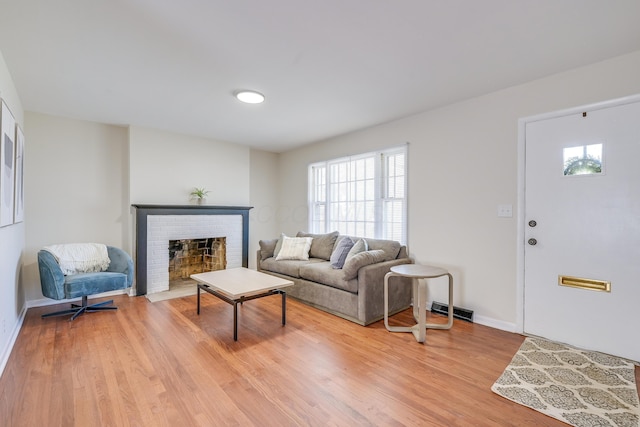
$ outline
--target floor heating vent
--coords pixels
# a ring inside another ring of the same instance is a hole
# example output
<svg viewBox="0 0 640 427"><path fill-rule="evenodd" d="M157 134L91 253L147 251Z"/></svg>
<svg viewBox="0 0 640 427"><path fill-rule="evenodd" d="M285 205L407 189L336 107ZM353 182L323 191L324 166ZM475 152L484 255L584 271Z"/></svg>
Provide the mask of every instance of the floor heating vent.
<svg viewBox="0 0 640 427"><path fill-rule="evenodd" d="M467 321L473 322L473 311L467 309L461 308L454 306L453 310L454 314L454 318L456 318ZM446 315L444 316L448 315L448 306L449 305L437 302L432 302L431 312Z"/></svg>

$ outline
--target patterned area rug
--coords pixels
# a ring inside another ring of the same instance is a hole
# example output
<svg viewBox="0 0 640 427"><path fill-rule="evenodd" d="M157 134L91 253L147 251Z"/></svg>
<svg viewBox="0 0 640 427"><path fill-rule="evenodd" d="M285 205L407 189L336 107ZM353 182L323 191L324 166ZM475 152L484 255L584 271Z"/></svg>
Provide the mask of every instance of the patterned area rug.
<svg viewBox="0 0 640 427"><path fill-rule="evenodd" d="M634 364L627 360L596 352L583 350L538 338L526 338L522 345L504 372L490 389L501 396L577 427L613 426L618 427L640 427L640 407L634 371Z"/></svg>

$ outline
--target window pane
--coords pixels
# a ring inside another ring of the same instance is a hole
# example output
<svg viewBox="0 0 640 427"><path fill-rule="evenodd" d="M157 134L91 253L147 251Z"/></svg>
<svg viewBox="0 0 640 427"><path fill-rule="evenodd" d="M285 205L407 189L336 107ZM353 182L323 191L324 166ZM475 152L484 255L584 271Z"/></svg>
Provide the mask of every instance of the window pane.
<svg viewBox="0 0 640 427"><path fill-rule="evenodd" d="M590 145L564 148L563 152L564 168L563 173L565 176L576 175L585 175L598 174L602 173L602 150L603 144L594 144Z"/></svg>
<svg viewBox="0 0 640 427"><path fill-rule="evenodd" d="M365 167L366 165L364 160L360 160L357 164L355 171L355 177L357 180L361 180L365 179Z"/></svg>
<svg viewBox="0 0 640 427"><path fill-rule="evenodd" d="M365 162L366 167L365 178L367 179L371 179L371 180L375 178L375 160L373 156L371 157L366 159Z"/></svg>
<svg viewBox="0 0 640 427"><path fill-rule="evenodd" d="M386 219L384 223L384 239L402 240L403 222L403 207L401 201L385 201L385 215Z"/></svg>
<svg viewBox="0 0 640 427"><path fill-rule="evenodd" d="M403 198L404 198L405 192L405 180L403 179L395 179L395 186L394 197Z"/></svg>
<svg viewBox="0 0 640 427"><path fill-rule="evenodd" d="M391 175L388 179L386 195L387 197L391 198L395 197L395 184L396 178L392 176Z"/></svg>
<svg viewBox="0 0 640 427"><path fill-rule="evenodd" d="M366 230L363 234L363 236L367 237L368 236L374 236L375 234L375 224L373 223L366 223Z"/></svg>
<svg viewBox="0 0 640 427"><path fill-rule="evenodd" d="M324 163L319 163L310 167L310 227L316 232L320 233L338 230L340 233L363 237L394 239L406 244L406 211L405 158L406 152L404 148L386 152L367 153L354 158L343 158Z"/></svg>
<svg viewBox="0 0 640 427"><path fill-rule="evenodd" d="M355 199L361 201L365 200L366 196L365 189L365 182L363 181L357 181L355 184Z"/></svg>
<svg viewBox="0 0 640 427"><path fill-rule="evenodd" d="M367 180L365 184L366 186L366 192L365 199L368 200L374 200L375 198L375 190L374 181L372 180Z"/></svg>
<svg viewBox="0 0 640 427"><path fill-rule="evenodd" d="M375 222L375 203L373 202L366 202L365 205L365 219L366 221Z"/></svg>
<svg viewBox="0 0 640 427"><path fill-rule="evenodd" d="M365 221L365 207L364 203L361 202L356 204L355 220L358 221Z"/></svg>
<svg viewBox="0 0 640 427"><path fill-rule="evenodd" d="M338 200L342 202L347 201L348 199L347 184L343 182L341 182L338 186Z"/></svg>

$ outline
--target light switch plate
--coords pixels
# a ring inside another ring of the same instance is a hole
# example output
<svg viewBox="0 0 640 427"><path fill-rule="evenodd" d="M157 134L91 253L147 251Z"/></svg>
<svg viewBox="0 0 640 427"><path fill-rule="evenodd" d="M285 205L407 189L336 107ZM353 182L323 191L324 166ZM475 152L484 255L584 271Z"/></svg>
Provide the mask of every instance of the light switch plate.
<svg viewBox="0 0 640 427"><path fill-rule="evenodd" d="M499 205L497 211L498 218L499 217L512 217L512 205L508 204L509 205Z"/></svg>

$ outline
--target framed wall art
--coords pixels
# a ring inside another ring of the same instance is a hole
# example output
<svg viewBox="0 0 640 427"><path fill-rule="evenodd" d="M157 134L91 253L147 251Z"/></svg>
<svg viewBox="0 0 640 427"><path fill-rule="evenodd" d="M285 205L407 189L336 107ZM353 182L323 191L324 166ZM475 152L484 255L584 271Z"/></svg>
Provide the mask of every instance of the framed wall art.
<svg viewBox="0 0 640 427"><path fill-rule="evenodd" d="M11 112L2 99L0 122L0 222L0 227L6 226L12 224L14 220L14 192L15 170L15 148L16 122Z"/></svg>
<svg viewBox="0 0 640 427"><path fill-rule="evenodd" d="M24 221L24 168L23 170L24 162L24 135L21 128L16 123L15 132L16 155L15 158L15 181L14 204L14 223L18 223Z"/></svg>

